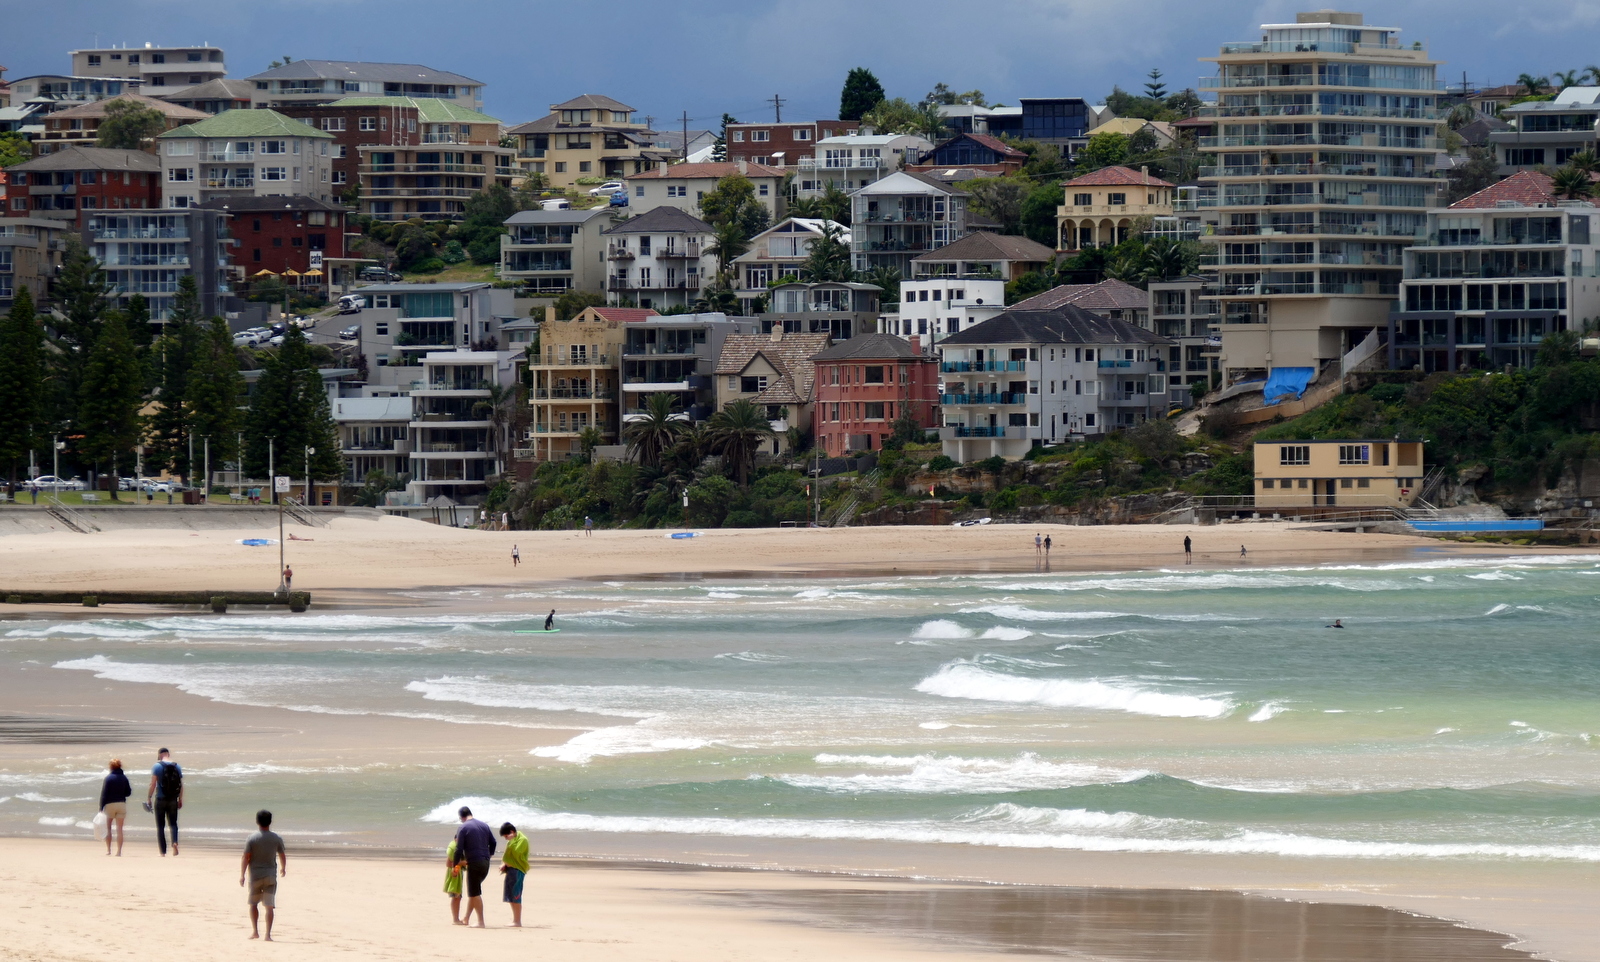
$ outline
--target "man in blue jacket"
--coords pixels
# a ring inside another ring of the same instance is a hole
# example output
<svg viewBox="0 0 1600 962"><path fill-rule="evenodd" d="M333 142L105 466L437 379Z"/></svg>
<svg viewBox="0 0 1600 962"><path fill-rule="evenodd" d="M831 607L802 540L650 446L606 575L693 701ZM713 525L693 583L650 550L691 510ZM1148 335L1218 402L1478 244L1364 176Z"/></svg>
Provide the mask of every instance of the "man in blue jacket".
<svg viewBox="0 0 1600 962"><path fill-rule="evenodd" d="M181 767L170 759L170 751L164 747L158 750L158 760L153 769L147 796L147 809L154 812L157 824L159 849L164 858L167 853L166 828L170 825L172 840L172 855L178 856L178 812L183 804L183 777Z"/></svg>
<svg viewBox="0 0 1600 962"><path fill-rule="evenodd" d="M497 840L492 829L485 823L473 817L469 807L463 805L458 812L461 824L456 837L456 858L458 863L465 863L466 894L468 898L467 908L464 918L456 924L470 925L473 911L477 911L478 927L485 927L482 894L482 884L490 872L492 858L497 848Z"/></svg>

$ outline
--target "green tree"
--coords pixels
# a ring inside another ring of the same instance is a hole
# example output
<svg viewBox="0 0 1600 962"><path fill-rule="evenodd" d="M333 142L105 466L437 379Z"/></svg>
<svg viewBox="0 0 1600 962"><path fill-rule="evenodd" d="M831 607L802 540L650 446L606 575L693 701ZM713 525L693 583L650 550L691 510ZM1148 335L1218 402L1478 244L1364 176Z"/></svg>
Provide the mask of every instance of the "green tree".
<svg viewBox="0 0 1600 962"><path fill-rule="evenodd" d="M97 129L97 146L101 148L118 149L142 149L166 129L166 117L157 109L127 98L116 98L105 103L105 115Z"/></svg>
<svg viewBox="0 0 1600 962"><path fill-rule="evenodd" d="M204 330L187 377L185 404L189 420L189 430L197 440L210 438L210 464L218 465L237 458L237 441L242 422L240 403L244 393L244 382L239 370L238 354L225 320L214 316Z"/></svg>
<svg viewBox="0 0 1600 962"><path fill-rule="evenodd" d="M590 307L604 306L606 302L604 295L597 292L583 290L569 289L554 299L554 307L556 318L560 320L570 320Z"/></svg>
<svg viewBox="0 0 1600 962"><path fill-rule="evenodd" d="M1011 235L1021 233L1022 206L1035 187L1031 180L1019 177L1002 177L975 179L964 183L963 187L971 196L968 208L999 222L1001 233Z"/></svg>
<svg viewBox="0 0 1600 962"><path fill-rule="evenodd" d="M119 457L130 455L140 439L140 410L144 397L144 376L120 314L111 314L102 326L85 365L85 377L81 383L76 426L82 434L79 452L94 463L109 463L112 475L116 476ZM112 498L116 500L116 487L113 483Z"/></svg>
<svg viewBox="0 0 1600 962"><path fill-rule="evenodd" d="M1146 97L1155 100L1163 100L1167 95L1166 85L1161 80L1163 73L1159 68L1154 68L1146 75L1149 79L1144 85Z"/></svg>
<svg viewBox="0 0 1600 962"><path fill-rule="evenodd" d="M850 69L841 92L839 119L845 121L858 121L881 100L885 99L885 92L880 82L869 69L861 67Z"/></svg>
<svg viewBox="0 0 1600 962"><path fill-rule="evenodd" d="M920 106L899 97L880 101L861 117L862 126L870 126L880 134L914 134L933 139L941 138L945 129L945 122L934 105Z"/></svg>
<svg viewBox="0 0 1600 962"><path fill-rule="evenodd" d="M154 339L154 332L152 328L148 303L143 295L136 292L130 296L124 308L124 315L130 339L140 351L147 351Z"/></svg>
<svg viewBox="0 0 1600 962"><path fill-rule="evenodd" d="M630 453L641 466L659 469L664 452L674 445L686 424L676 412L677 400L673 395L665 393L653 393L646 399L643 416L627 423L624 434Z"/></svg>
<svg viewBox="0 0 1600 962"><path fill-rule="evenodd" d="M0 133L0 168L7 167L31 159L33 152L32 144L24 135L10 131Z"/></svg>
<svg viewBox="0 0 1600 962"><path fill-rule="evenodd" d="M861 276L861 281L878 287L882 293L880 299L883 306L897 305L900 301L900 287L902 280L901 272L896 268L885 265L879 265L871 269Z"/></svg>
<svg viewBox="0 0 1600 962"><path fill-rule="evenodd" d="M604 434L598 426L590 425L580 431L578 439L584 460L592 462L595 449L604 443Z"/></svg>
<svg viewBox="0 0 1600 962"><path fill-rule="evenodd" d="M1064 204L1064 188L1059 181L1053 180L1035 185L1020 206L1020 231L1024 236L1053 248L1057 247L1057 225L1056 216L1058 208Z"/></svg>
<svg viewBox="0 0 1600 962"><path fill-rule="evenodd" d="M497 183L469 198L463 206L463 221L454 228L454 238L465 252L470 253L474 263L490 264L499 262L499 235L505 232L504 222L522 208L518 197L505 186ZM419 260L433 256L431 249L429 254L415 258ZM454 263L446 256L446 263Z"/></svg>
<svg viewBox="0 0 1600 962"><path fill-rule="evenodd" d="M4 464L9 481L16 481L18 465L28 460L28 454L42 437L46 419L44 334L35 314L31 292L26 286L18 286L10 309L0 326L0 464Z"/></svg>
<svg viewBox="0 0 1600 962"><path fill-rule="evenodd" d="M947 85L941 82L936 84L933 90L928 93L922 100L921 105L948 105L967 104L984 107L988 106L985 95L981 90L975 89L963 92L955 92Z"/></svg>
<svg viewBox="0 0 1600 962"><path fill-rule="evenodd" d="M269 440L277 471L294 477L305 470L306 447L317 448L309 463L313 480L334 480L343 474L343 462L336 428L321 375L310 356L303 330L290 326L279 351L266 355L247 416L246 471L256 477L266 476L269 459Z"/></svg>
<svg viewBox="0 0 1600 962"><path fill-rule="evenodd" d="M843 230L834 223L826 223L821 227L822 235L811 242L806 258L800 269L800 278L812 282L830 281L847 282L854 279L849 246L841 239Z"/></svg>
<svg viewBox="0 0 1600 962"><path fill-rule="evenodd" d="M1110 132L1092 135L1083 149L1077 153L1077 168L1080 173L1087 173L1107 167L1125 164L1128 160L1130 153L1129 136Z"/></svg>
<svg viewBox="0 0 1600 962"><path fill-rule="evenodd" d="M755 185L744 175L735 173L719 179L715 187L699 200L699 208L702 218L715 227L735 225L745 240L768 228L771 221L770 213L757 197Z"/></svg>
<svg viewBox="0 0 1600 962"><path fill-rule="evenodd" d="M189 477L192 469L188 459L189 439L193 433L190 421L189 388L191 375L207 338L200 312L197 286L192 274L180 278L172 308L160 339L154 345L154 364L157 386L155 397L157 405L150 419L146 461L151 466Z"/></svg>
<svg viewBox="0 0 1600 962"><path fill-rule="evenodd" d="M708 424L711 452L721 456L726 469L732 472L741 487L746 485L750 474L754 469L756 458L764 443L772 437L773 431L763 408L748 399L741 398L731 402L709 419Z"/></svg>
<svg viewBox="0 0 1600 962"><path fill-rule="evenodd" d="M526 396L521 385L505 385L490 383L487 388L488 397L473 405L474 417L483 417L490 422L493 448L498 452L503 466L509 463L513 437L519 413L526 408Z"/></svg>
<svg viewBox="0 0 1600 962"><path fill-rule="evenodd" d="M1452 204L1490 186L1497 181L1499 162L1489 147L1469 146L1466 150L1466 159L1448 172L1449 183L1445 204Z"/></svg>
<svg viewBox="0 0 1600 962"><path fill-rule="evenodd" d="M1521 73L1517 79L1516 83L1524 88L1527 97L1537 97L1543 95L1550 84L1549 77L1537 77L1528 73Z"/></svg>
<svg viewBox="0 0 1600 962"><path fill-rule="evenodd" d="M725 222L714 225L711 244L707 251L717 257L720 273L726 273L732 270L732 261L749 250L750 244L743 226L736 222Z"/></svg>
<svg viewBox="0 0 1600 962"><path fill-rule="evenodd" d="M1554 172L1552 179L1552 188L1557 196L1570 200L1581 200L1589 198L1594 192L1593 184L1589 172L1571 165L1567 165Z"/></svg>
<svg viewBox="0 0 1600 962"><path fill-rule="evenodd" d="M54 293L63 317L53 322L57 375L54 379L56 408L55 415L58 420L70 420L76 408L89 352L98 339L103 316L109 306L109 287L104 272L77 237L69 234L61 268L54 286Z"/></svg>
<svg viewBox="0 0 1600 962"><path fill-rule="evenodd" d="M719 133L713 144L712 161L717 162L726 162L727 158L726 146L727 140L727 129L730 124L736 124L740 122L730 114L723 113Z"/></svg>
<svg viewBox="0 0 1600 962"><path fill-rule="evenodd" d="M837 184L830 182L825 185L822 193L817 199L817 216L846 227L851 226L851 203L848 193Z"/></svg>

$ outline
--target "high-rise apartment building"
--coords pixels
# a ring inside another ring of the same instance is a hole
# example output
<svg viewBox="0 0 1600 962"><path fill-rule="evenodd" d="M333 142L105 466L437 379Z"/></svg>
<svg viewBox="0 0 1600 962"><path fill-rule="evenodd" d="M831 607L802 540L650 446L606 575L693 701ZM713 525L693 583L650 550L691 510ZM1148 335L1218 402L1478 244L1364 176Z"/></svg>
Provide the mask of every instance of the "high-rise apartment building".
<svg viewBox="0 0 1600 962"><path fill-rule="evenodd" d="M1373 330L1386 327L1402 274L1402 252L1425 226L1427 210L1441 204L1440 182L1432 165L1437 149L1435 64L1418 43L1402 44L1398 28L1365 25L1360 13L1298 13L1295 23L1262 25L1260 40L1225 44L1216 58L1218 73L1201 84L1217 93L1217 104L1201 112L1217 122L1216 136L1200 137L1202 190L1178 205L1197 207L1213 227L1201 266L1221 306L1221 369L1229 382L1259 376L1274 368L1312 368L1335 361Z"/></svg>

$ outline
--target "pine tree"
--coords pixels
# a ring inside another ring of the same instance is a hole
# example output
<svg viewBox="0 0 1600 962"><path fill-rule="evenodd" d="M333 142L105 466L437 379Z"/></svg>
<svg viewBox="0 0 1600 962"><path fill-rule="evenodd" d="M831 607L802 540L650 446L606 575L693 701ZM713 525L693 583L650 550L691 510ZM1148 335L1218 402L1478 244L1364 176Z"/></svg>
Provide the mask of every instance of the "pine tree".
<svg viewBox="0 0 1600 962"><path fill-rule="evenodd" d="M264 477L268 469L270 439L278 473L295 476L304 471L306 447L317 448L310 465L314 480L335 480L342 476L343 466L337 430L320 373L310 356L303 331L290 327L279 350L264 363L249 409L245 459L247 473Z"/></svg>
<svg viewBox="0 0 1600 962"><path fill-rule="evenodd" d="M197 286L193 276L180 277L178 290L162 336L153 345L152 365L157 386L155 396L158 406L151 418L149 440L145 459L148 465L188 477L191 473L188 439L192 431L188 409L189 378L206 335L201 323Z"/></svg>
<svg viewBox="0 0 1600 962"><path fill-rule="evenodd" d="M58 373L54 397L57 420L71 420L78 402L88 356L98 338L103 317L109 305L108 295L110 290L104 273L87 249L77 238L69 235L62 267L54 285L54 293L61 306L64 319L54 324L56 353L55 358Z"/></svg>
<svg viewBox="0 0 1600 962"><path fill-rule="evenodd" d="M28 453L42 436L45 424L45 375L44 336L35 314L30 289L18 287L11 308L0 325L0 467L4 468L8 479L15 482L19 465L28 462Z"/></svg>
<svg viewBox="0 0 1600 962"><path fill-rule="evenodd" d="M186 406L188 410L190 429L197 439L209 438L212 464L221 464L234 458L237 436L242 421L239 404L243 389L243 379L238 370L238 356L226 323L219 317L213 317L201 340L193 365L188 373Z"/></svg>
<svg viewBox="0 0 1600 962"><path fill-rule="evenodd" d="M885 99L885 92L879 80L866 68L858 67L850 70L842 89L841 96L839 119L845 121L859 121L863 115Z"/></svg>
<svg viewBox="0 0 1600 962"><path fill-rule="evenodd" d="M94 463L107 462L115 477L119 458L130 455L140 440L140 411L144 398L144 378L122 318L120 313L109 315L88 355L80 393L76 426L83 433L78 452ZM111 497L116 498L114 484Z"/></svg>

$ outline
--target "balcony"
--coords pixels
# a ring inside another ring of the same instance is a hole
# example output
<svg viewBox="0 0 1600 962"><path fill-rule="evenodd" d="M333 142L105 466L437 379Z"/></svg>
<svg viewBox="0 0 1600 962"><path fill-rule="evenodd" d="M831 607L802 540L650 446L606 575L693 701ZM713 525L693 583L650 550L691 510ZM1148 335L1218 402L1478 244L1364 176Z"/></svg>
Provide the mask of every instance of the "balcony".
<svg viewBox="0 0 1600 962"><path fill-rule="evenodd" d="M537 389L532 393L535 400L614 400L616 396L615 392L605 388L588 390L582 389L556 389Z"/></svg>
<svg viewBox="0 0 1600 962"><path fill-rule="evenodd" d="M1216 285L1202 289L1206 297L1251 297L1289 295L1396 297L1399 292L1398 282L1349 284L1289 283L1266 282L1246 285Z"/></svg>
<svg viewBox="0 0 1600 962"><path fill-rule="evenodd" d="M1398 250L1391 253L1364 251L1353 256L1343 253L1222 254L1216 253L1202 253L1198 261L1201 266L1273 266L1296 265L1353 266L1386 267L1397 268L1402 266L1402 259Z"/></svg>
<svg viewBox="0 0 1600 962"><path fill-rule="evenodd" d="M131 255L106 257L100 264L105 268L123 267L146 267L153 266L186 268L190 265L189 256L185 255Z"/></svg>
<svg viewBox="0 0 1600 962"><path fill-rule="evenodd" d="M206 161L212 163L249 163L254 161L255 157L254 151L237 151L230 150L221 152L211 152L206 155Z"/></svg>
<svg viewBox="0 0 1600 962"><path fill-rule="evenodd" d="M1219 196L1204 196L1189 202L1200 208L1259 207L1271 206L1351 206L1423 209L1442 206L1442 198L1436 194L1423 197L1418 200L1384 197L1379 191L1363 191L1358 193L1326 194L1313 192L1236 194Z"/></svg>
<svg viewBox="0 0 1600 962"><path fill-rule="evenodd" d="M1437 178L1442 173L1434 168L1411 169L1383 168L1376 165L1352 165L1317 163L1313 164L1242 166L1221 167L1217 166L1203 166L1198 169L1198 176L1201 180L1224 178L1254 178L1268 176L1323 176L1397 178Z"/></svg>
<svg viewBox="0 0 1600 962"><path fill-rule="evenodd" d="M1199 78L1198 90L1219 90L1237 88L1282 87L1321 87L1336 88L1347 87L1404 90L1446 90L1446 83L1437 80L1417 82L1388 78L1367 78L1345 77L1336 81L1324 81L1311 74L1259 76L1216 76Z"/></svg>
<svg viewBox="0 0 1600 962"><path fill-rule="evenodd" d="M1200 108L1196 116L1218 118L1303 116L1314 117L1361 117L1434 121L1439 120L1439 112L1432 108L1379 108L1310 104L1298 105L1213 106Z"/></svg>
<svg viewBox="0 0 1600 962"><path fill-rule="evenodd" d="M1217 227L1213 236L1305 236L1321 234L1367 236L1410 239L1416 236L1416 231L1405 231L1398 228L1390 228L1375 224L1352 225L1330 224L1295 224L1291 225L1260 225L1225 227Z"/></svg>
<svg viewBox="0 0 1600 962"><path fill-rule="evenodd" d="M1221 47L1221 55L1317 52L1331 54L1374 54L1411 52L1411 48L1396 43L1370 44L1329 41L1322 42L1282 41L1224 43ZM1423 57L1423 51L1416 51L1419 60Z"/></svg>
<svg viewBox="0 0 1600 962"><path fill-rule="evenodd" d="M471 198L482 192L474 188L434 187L367 188L363 186L360 195L363 199L397 197L432 197Z"/></svg>
<svg viewBox="0 0 1600 962"><path fill-rule="evenodd" d="M486 174L490 170L486 165L454 164L368 164L364 163L359 166L359 172L366 174L433 173L453 173Z"/></svg>
<svg viewBox="0 0 1600 962"><path fill-rule="evenodd" d="M950 428L955 438L1003 438L1007 436L1007 428L1003 426L954 426Z"/></svg>
<svg viewBox="0 0 1600 962"><path fill-rule="evenodd" d="M876 157L854 158L827 158L803 157L798 159L798 167L803 171L812 170L877 169L884 166L883 159Z"/></svg>
<svg viewBox="0 0 1600 962"><path fill-rule="evenodd" d="M613 260L630 260L635 258L636 254L625 245L610 245L607 250L607 258Z"/></svg>
<svg viewBox="0 0 1600 962"><path fill-rule="evenodd" d="M1026 370L1026 361L1016 360L1002 361L970 362L966 361L942 361L940 367L941 372L946 373L991 372L1021 372Z"/></svg>
<svg viewBox="0 0 1600 962"><path fill-rule="evenodd" d="M940 212L922 211L894 212L877 211L868 213L858 221L862 223L881 223L885 224L900 223L923 223L944 222L947 214Z"/></svg>
<svg viewBox="0 0 1600 962"><path fill-rule="evenodd" d="M570 354L566 352L547 352L528 356L529 367L611 367L616 357L609 354Z"/></svg>
<svg viewBox="0 0 1600 962"><path fill-rule="evenodd" d="M698 259L702 256L700 244L691 242L681 248L670 246L656 250L654 256L658 259Z"/></svg>
<svg viewBox="0 0 1600 962"><path fill-rule="evenodd" d="M1028 394L1020 392L1001 392L997 393L941 394L939 402L943 405L1011 405L1027 403Z"/></svg>
<svg viewBox="0 0 1600 962"><path fill-rule="evenodd" d="M254 178L235 178L212 179L206 179L205 184L208 189L250 189L254 187Z"/></svg>
<svg viewBox="0 0 1600 962"><path fill-rule="evenodd" d="M1202 149L1275 146L1330 146L1378 149L1401 149L1423 151L1442 150L1441 141L1438 137L1383 137L1377 134L1255 134L1247 135L1198 137L1198 146Z"/></svg>

